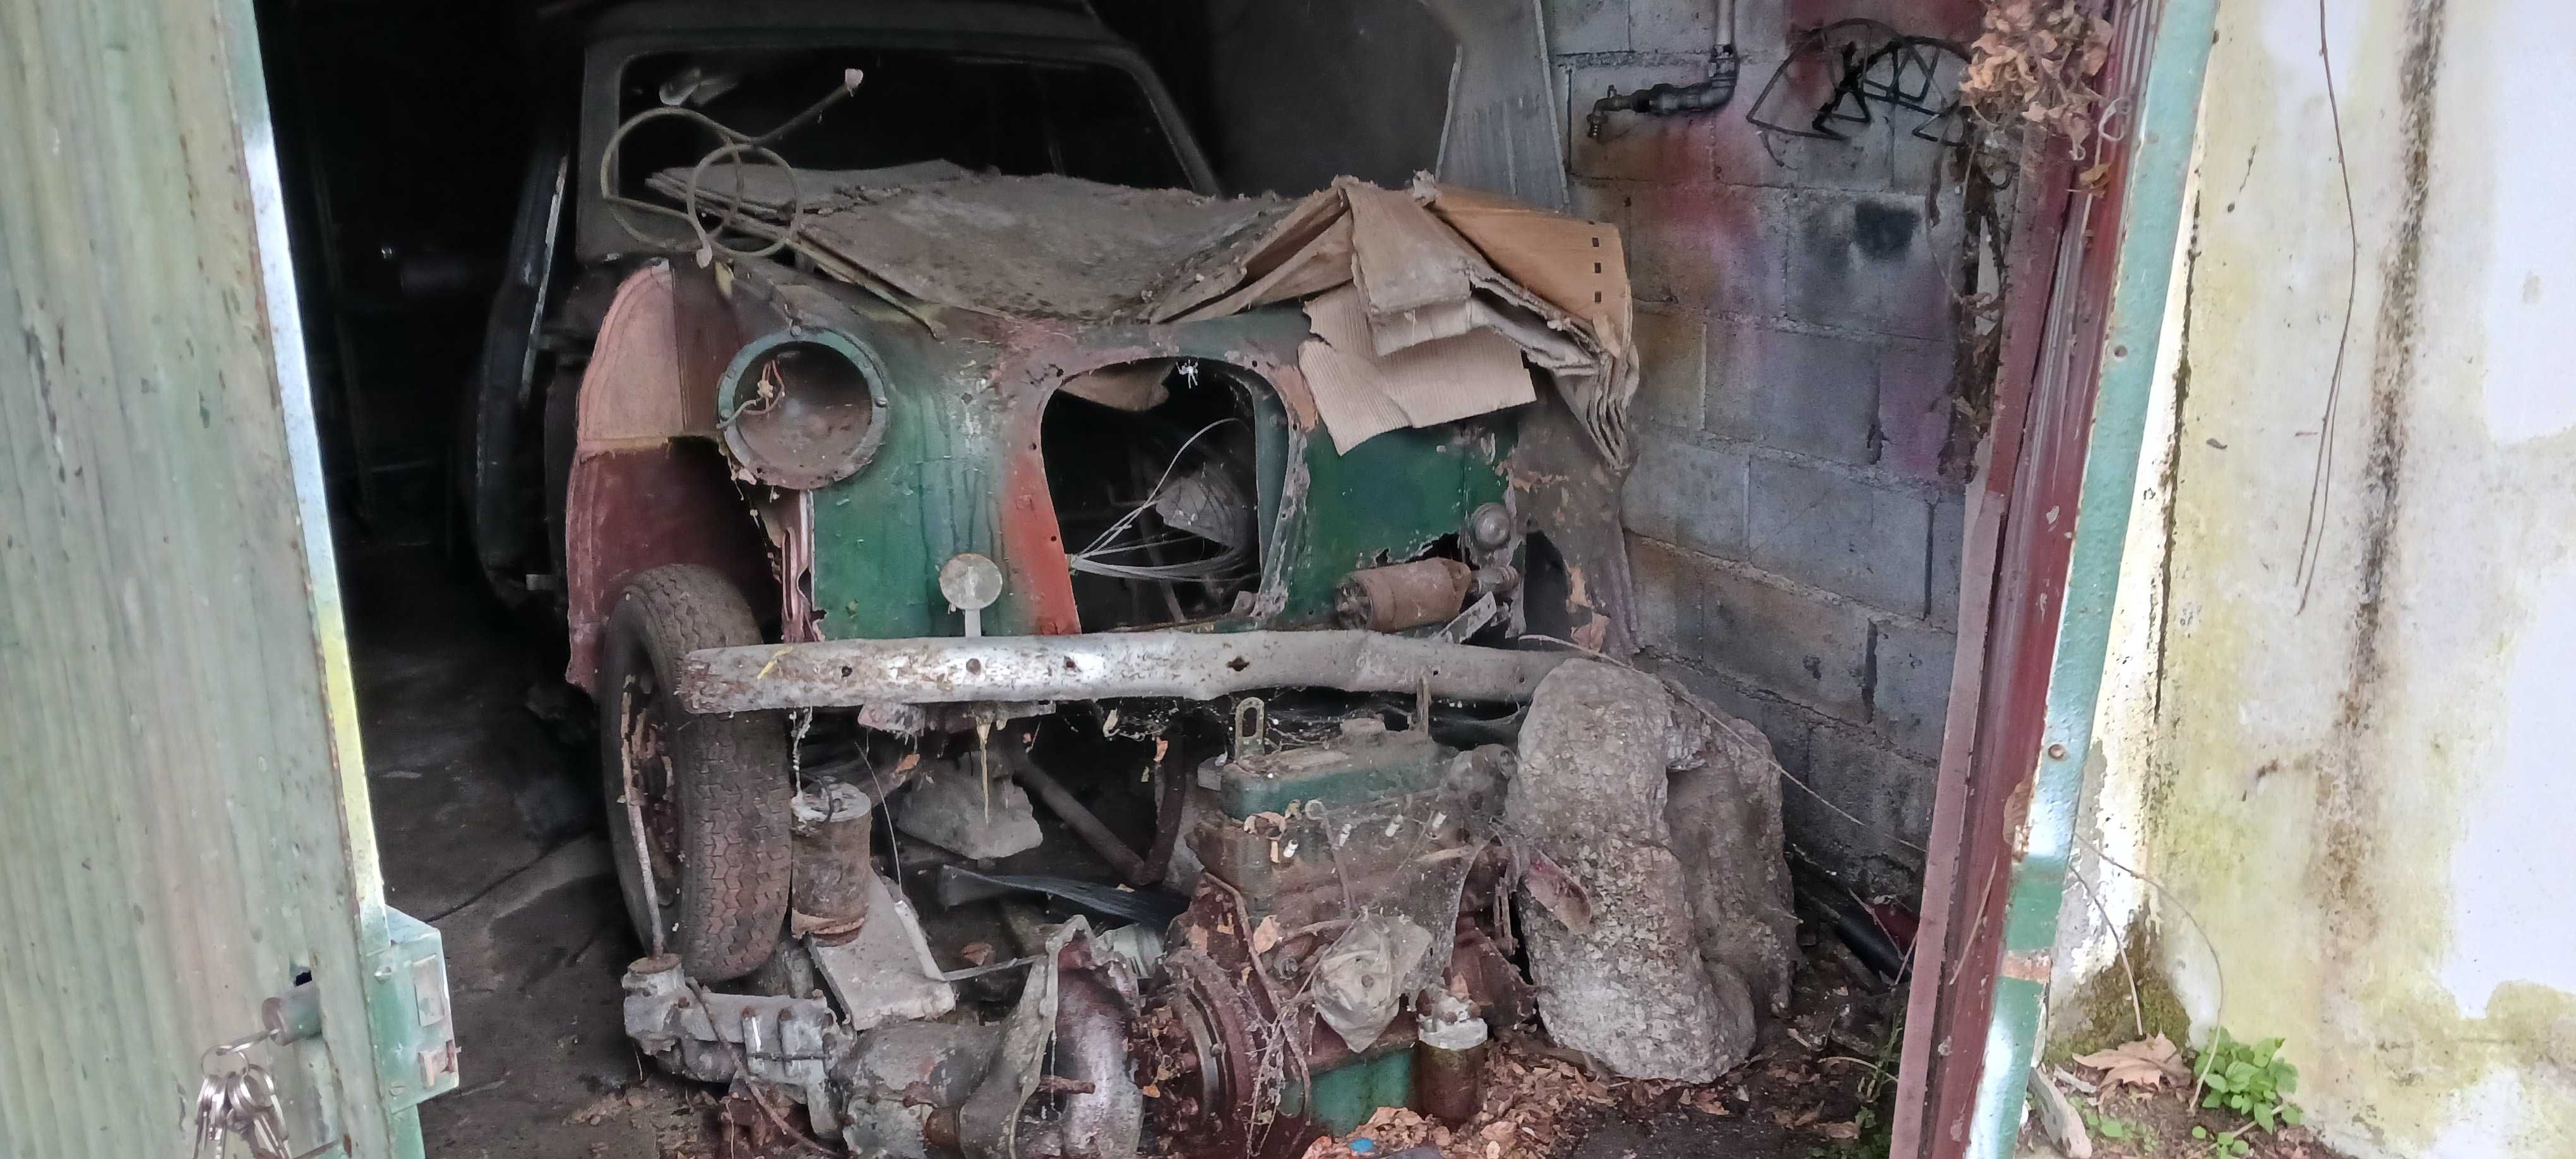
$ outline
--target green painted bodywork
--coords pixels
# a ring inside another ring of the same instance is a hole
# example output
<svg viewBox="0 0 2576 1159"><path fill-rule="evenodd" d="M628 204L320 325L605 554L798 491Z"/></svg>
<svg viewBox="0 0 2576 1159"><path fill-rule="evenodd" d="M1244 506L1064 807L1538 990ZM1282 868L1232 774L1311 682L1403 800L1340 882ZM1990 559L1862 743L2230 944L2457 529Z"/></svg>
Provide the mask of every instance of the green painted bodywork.
<svg viewBox="0 0 2576 1159"><path fill-rule="evenodd" d="M1305 510L1284 533L1287 545L1284 622L1318 619L1331 612L1335 587L1351 570L1412 559L1441 536L1459 533L1468 514L1484 503L1502 501L1507 486L1502 466L1513 445L1517 422L1507 412L1442 427L1388 431L1339 455L1322 434L1308 441L1305 460L1310 479Z"/></svg>
<svg viewBox="0 0 2576 1159"><path fill-rule="evenodd" d="M1061 375L1058 361L1033 374L1011 360L1010 344L1027 337L992 334L994 324L944 312L942 337L889 307L851 302L838 327L870 350L887 370L886 436L873 459L851 477L813 493L814 600L825 639L962 636L964 620L936 591L937 570L951 555L972 551L996 559L1008 577L1002 597L982 614L983 632L993 636L1039 631L1024 560L1014 558L1002 532L1011 470L1044 470L1036 457L1040 414ZM1216 630L1322 623L1332 613L1335 587L1353 568L1410 560L1442 537L1459 534L1470 511L1505 496L1504 459L1514 445L1515 417L1507 412L1431 429L1390 431L1340 454L1322 429L1298 430L1277 394L1254 387L1258 499L1264 535L1263 576L1254 612L1209 624ZM1114 351L1122 356L1092 362L1178 355L1242 367L1291 366L1308 330L1302 310L1286 305L1218 319L1171 326L1093 326L1069 337L1064 325L1036 336L1048 356Z"/></svg>
<svg viewBox="0 0 2576 1159"><path fill-rule="evenodd" d="M1331 746L1311 746L1235 758L1214 769L1216 801L1228 817L1247 818L1264 813L1283 813L1298 802L1315 801L1330 807L1358 806L1435 788L1443 781L1446 760L1457 752L1435 743L1420 731L1384 732L1372 741L1346 736Z"/></svg>
<svg viewBox="0 0 2576 1159"><path fill-rule="evenodd" d="M1379 1108L1414 1106L1414 1071L1412 1050L1405 1049L1350 1063L1315 1075L1311 1084L1312 1107L1306 1112L1334 1136L1347 1135L1367 1122ZM1301 1110L1292 1097L1283 1098L1282 1113L1294 1114Z"/></svg>

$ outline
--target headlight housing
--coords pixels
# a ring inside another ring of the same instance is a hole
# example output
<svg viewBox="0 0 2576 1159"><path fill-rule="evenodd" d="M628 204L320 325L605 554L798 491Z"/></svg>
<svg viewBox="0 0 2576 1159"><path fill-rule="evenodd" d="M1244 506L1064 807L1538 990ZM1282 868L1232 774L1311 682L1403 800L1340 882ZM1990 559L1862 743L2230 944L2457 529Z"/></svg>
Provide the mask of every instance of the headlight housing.
<svg viewBox="0 0 2576 1159"><path fill-rule="evenodd" d="M863 345L835 331L792 328L763 336L744 346L727 368L718 389L719 427L727 453L761 484L811 491L848 477L867 465L883 439L888 400L882 366Z"/></svg>

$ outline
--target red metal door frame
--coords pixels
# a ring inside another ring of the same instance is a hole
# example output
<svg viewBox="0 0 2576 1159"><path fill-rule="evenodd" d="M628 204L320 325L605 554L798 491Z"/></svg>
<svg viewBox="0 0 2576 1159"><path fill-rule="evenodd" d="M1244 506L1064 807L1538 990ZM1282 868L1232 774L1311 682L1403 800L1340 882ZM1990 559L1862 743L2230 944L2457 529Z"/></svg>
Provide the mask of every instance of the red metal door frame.
<svg viewBox="0 0 2576 1159"><path fill-rule="evenodd" d="M2002 1079L2022 1072L2008 1061L2028 1049L2037 1011L2019 1010L2009 1028L1997 1023L1998 983L2019 982L2025 995L2046 984L2056 901L2023 907L2017 894L2062 887L2061 866L2028 865L2035 784L2047 767L2053 818L2070 817L2085 755L2051 743L2052 680L2071 685L2056 698L2083 697L2081 735L2089 735L2091 682L2067 682L2064 664L2087 644L2098 675L2099 644L2060 638L2090 453L2101 439L2105 475L2089 494L2087 535L2123 536L2135 465L2135 424L2152 358L2152 336L2160 318L2175 221L2129 220L2133 192L2144 197L2139 213L2177 218L2210 20L2210 0L2173 0L2177 27L2165 30L2166 0L2118 5L2111 55L2099 80L2106 133L2094 134L2096 184L2076 189L2078 163L2059 139L2020 178L2006 268L2006 311L1992 422L1971 492L1963 545L1962 610L1893 1128L1893 1159L1954 1159L1970 1152L1990 1063L2003 1059ZM1986 1093L1986 1148L2007 1148L2018 1091ZM2088 630L2107 624L2110 577L2087 576L2079 593ZM2096 405L2107 376L2123 375L2122 421L2096 429ZM2167 67L2153 121L2138 131L2152 62ZM2146 144L2145 186L2131 187L2140 136ZM2007 946L2007 917L2048 929L2017 929ZM2111 543L2107 569L2116 573L2119 547ZM2105 361L2106 335L2124 336ZM2098 545L2086 566L2104 570ZM2152 260L2154 278L2133 276Z"/></svg>

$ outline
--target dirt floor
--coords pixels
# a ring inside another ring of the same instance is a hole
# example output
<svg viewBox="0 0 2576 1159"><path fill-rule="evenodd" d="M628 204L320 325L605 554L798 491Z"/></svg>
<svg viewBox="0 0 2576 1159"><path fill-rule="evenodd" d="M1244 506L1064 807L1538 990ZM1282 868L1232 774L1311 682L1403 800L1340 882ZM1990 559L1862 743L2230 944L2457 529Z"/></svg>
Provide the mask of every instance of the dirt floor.
<svg viewBox="0 0 2576 1159"><path fill-rule="evenodd" d="M639 1060L620 1032L618 976L636 952L594 820L600 809L577 719L585 711L520 641L516 628L448 566L423 550L353 550L344 556L359 704L388 897L392 905L439 926L445 938L462 1051L460 1089L421 1107L427 1153L435 1159L561 1159L568 1156L745 1159L756 1152L726 1138L720 1093L667 1079ZM1894 1087L1888 1013L1896 1006L1838 946L1812 943L1789 1018L1768 1025L1758 1057L1706 1089L1584 1075L1581 1064L1523 1038L1499 1042L1484 1116L1456 1131L1399 1112L1360 1132L1364 1149L1326 1141L1312 1154L1382 1158L1425 1142L1458 1159L1677 1159L1690 1155L1759 1159L1874 1159L1885 1154L1884 1102Z"/></svg>
<svg viewBox="0 0 2576 1159"><path fill-rule="evenodd" d="M2347 1159L2304 1127L2286 1126L2274 1133L2244 1129L2239 1137L2249 1148L2241 1153L2221 1150L2228 1133L2247 1127L2245 1118L2225 1111L2200 1109L2192 1101L2192 1086L2187 1079L2176 1081L2167 1089L2143 1091L2127 1087L2089 1092L2081 1088L2095 1072L2090 1068L2068 1066L2057 1069L2074 1081L2060 1083L2084 1124L2093 1159ZM2066 1159L2068 1151L2055 1145L2037 1125L2035 1114L2020 1139L2022 1159ZM2195 1138L2195 1126L2207 1133Z"/></svg>

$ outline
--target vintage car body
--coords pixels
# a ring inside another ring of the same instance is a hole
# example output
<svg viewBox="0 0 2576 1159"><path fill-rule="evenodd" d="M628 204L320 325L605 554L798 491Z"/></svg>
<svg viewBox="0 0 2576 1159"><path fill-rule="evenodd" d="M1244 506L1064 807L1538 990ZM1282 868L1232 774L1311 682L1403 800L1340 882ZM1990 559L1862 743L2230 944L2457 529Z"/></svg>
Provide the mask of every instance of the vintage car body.
<svg viewBox="0 0 2576 1159"><path fill-rule="evenodd" d="M1519 441L1519 415L1505 414L1378 436L1346 453L1293 413L1302 382L1294 361L1307 321L1293 306L1180 325L1077 326L926 307L943 332L854 288L771 266L744 264L716 294L711 274L660 267L634 276L633 294L667 282L672 310L697 312L674 325L656 308L631 335L615 319L603 336L604 359L621 367L633 344L676 367L723 368L691 385L659 376L591 375L572 487L570 573L576 681L588 685L587 653L624 577L656 563L702 563L772 590L784 641L964 637L966 616L938 588L941 565L969 552L996 561L1006 578L979 626L983 635L1054 635L1138 625L1079 602L1044 453L1048 409L1068 380L1162 361L1195 368L1211 389L1234 393L1253 432L1258 575L1224 611L1187 620L1192 631L1333 626L1351 573L1417 559L1441 543L1516 577L1521 530L1510 522L1508 468ZM735 482L712 458L675 451L672 440L707 441L753 389L745 380L781 348L822 346L868 367L873 401L864 464L766 513L780 557L803 565L781 572L755 553ZM651 409L696 413L651 430L592 416ZM1563 630L1591 636L1596 612L1580 607ZM693 335L700 348L659 347L669 331ZM1482 543L1471 518L1491 506ZM656 387L678 393L663 401L646 397ZM785 588L760 576L792 574Z"/></svg>
<svg viewBox="0 0 2576 1159"><path fill-rule="evenodd" d="M644 957L626 975L628 1034L673 1071L710 1081L749 1080L804 1106L809 1126L860 1154L1128 1157L1152 1120L1202 1154L1287 1154L1386 1105L1471 1106L1484 1033L1531 1015L1506 916L1515 861L1496 841L1513 729L1543 677L1575 653L1624 653L1625 556L1616 513L1625 394L1604 388L1630 353L1616 231L1441 191L1343 187L1304 201L1218 199L928 165L820 172L734 164L765 142L670 100L620 116L624 61L770 35L659 8L603 26L576 145L555 171L570 202L570 285L535 327L496 308L476 511L486 569L519 568L503 499L543 415L555 574L569 642L565 676L598 706L609 833ZM1326 416L1354 387L1317 378L1318 293L1351 285L1371 212L1428 240L1475 296L1384 317L1482 347L1471 403L1360 435ZM1206 170L1134 54L1054 13L964 46L958 5L893 5L826 30L861 42L1128 69L1171 139L1172 172L1203 188ZM1231 284L1154 264L1203 250L1235 254L1232 279L1277 278L1322 251L1324 274L1236 307L1163 308L1157 287ZM615 143L655 117L703 125L715 152L625 175ZM1053 261L1007 209L1020 196L1101 216L1034 232L1096 257ZM1537 229L1552 255L1470 245L1469 212ZM885 213L922 237L896 261L853 258ZM857 69L792 125L866 90ZM1032 895L1074 920L1030 927ZM1128 277L1093 269L1162 246ZM1520 280L1575 270L1550 299ZM949 257L986 281L957 291Z"/></svg>
<svg viewBox="0 0 2576 1159"><path fill-rule="evenodd" d="M1206 622L1216 629L1322 624L1334 614L1334 592L1349 571L1414 558L1444 536L1458 536L1476 507L1504 498L1503 466L1516 425L1503 418L1381 437L1343 454L1310 428L1292 423L1273 383L1295 372L1296 350L1307 337L1305 317L1292 306L1180 325L1070 327L942 311L943 340L891 307L857 301L835 320L826 306L772 334L773 342L822 326L864 344L886 371L885 439L865 470L813 492L814 600L817 639L962 635L962 614L946 604L935 583L938 567L955 554L977 551L998 561L1009 580L982 623L986 634L1058 634L1114 625L1086 622L1076 602L1042 448L1046 411L1064 382L1098 370L1175 357L1202 366L1210 388L1239 391L1256 427L1259 526L1265 529L1256 596L1241 614L1226 612Z"/></svg>
<svg viewBox="0 0 2576 1159"><path fill-rule="evenodd" d="M1099 68L1133 86L1172 184L1206 194L1217 190L1210 168L1163 85L1136 50L1071 6L988 0L755 0L713 6L684 0L649 0L610 8L586 31L576 92L555 115L541 118L517 200L503 283L495 293L460 435L459 494L476 561L503 600L515 603L560 581L562 478L569 461L571 401L562 376L587 360L615 291L639 263L689 251L694 243L683 229L641 238L602 199L594 176L622 114L621 81L630 63L664 54L695 51L758 52L822 46Z"/></svg>

